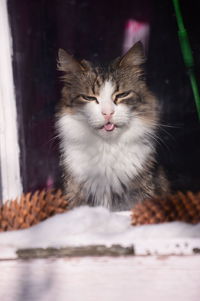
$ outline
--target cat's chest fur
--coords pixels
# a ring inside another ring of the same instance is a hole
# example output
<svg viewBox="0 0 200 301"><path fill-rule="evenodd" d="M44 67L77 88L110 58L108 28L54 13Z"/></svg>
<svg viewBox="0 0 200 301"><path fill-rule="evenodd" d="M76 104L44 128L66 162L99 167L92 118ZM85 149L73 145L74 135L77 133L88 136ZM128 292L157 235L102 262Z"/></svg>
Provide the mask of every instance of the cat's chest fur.
<svg viewBox="0 0 200 301"><path fill-rule="evenodd" d="M128 191L129 191L131 184L134 180L144 168L149 155L152 151L151 147L147 144L131 141L125 143L122 141L114 142L102 141L102 139L98 137L94 137L91 135L90 139L80 142L82 143L70 142L66 139L66 143L64 147L63 158L63 162L71 177L73 177L80 186L83 189L86 201L90 198L95 205L100 205L110 207L113 195L121 197L124 196L126 189L126 197L129 197Z"/></svg>

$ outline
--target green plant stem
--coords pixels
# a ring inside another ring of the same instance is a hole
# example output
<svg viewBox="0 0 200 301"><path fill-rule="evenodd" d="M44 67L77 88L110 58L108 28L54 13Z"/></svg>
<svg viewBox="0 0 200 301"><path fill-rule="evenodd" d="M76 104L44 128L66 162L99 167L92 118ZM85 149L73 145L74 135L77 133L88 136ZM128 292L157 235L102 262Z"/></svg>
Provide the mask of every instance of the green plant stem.
<svg viewBox="0 0 200 301"><path fill-rule="evenodd" d="M193 56L188 36L186 29L185 29L183 20L180 8L179 1L180 0L173 0L173 3L177 21L178 27L178 34L182 53L184 62L186 67L188 70L188 72L195 102L197 110L197 112L199 120L200 120L200 98L198 86L197 82L193 68L194 68L194 63Z"/></svg>

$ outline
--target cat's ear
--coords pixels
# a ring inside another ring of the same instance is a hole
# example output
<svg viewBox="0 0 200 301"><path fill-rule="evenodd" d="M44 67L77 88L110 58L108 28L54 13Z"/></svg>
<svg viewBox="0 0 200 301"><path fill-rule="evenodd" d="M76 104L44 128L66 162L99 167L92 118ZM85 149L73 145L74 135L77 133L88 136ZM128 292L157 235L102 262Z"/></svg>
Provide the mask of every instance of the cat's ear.
<svg viewBox="0 0 200 301"><path fill-rule="evenodd" d="M83 60L82 59L80 63L82 67L85 71L89 71L91 68L91 63L88 61L84 59Z"/></svg>
<svg viewBox="0 0 200 301"><path fill-rule="evenodd" d="M58 54L58 62L57 67L59 71L63 71L68 73L69 72L73 73L76 72L85 71L86 66L77 60L71 55L66 52L65 50L61 49L59 49Z"/></svg>
<svg viewBox="0 0 200 301"><path fill-rule="evenodd" d="M119 66L122 67L126 67L137 66L141 65L145 62L145 58L143 46L141 42L139 41L131 47L128 51L119 61Z"/></svg>

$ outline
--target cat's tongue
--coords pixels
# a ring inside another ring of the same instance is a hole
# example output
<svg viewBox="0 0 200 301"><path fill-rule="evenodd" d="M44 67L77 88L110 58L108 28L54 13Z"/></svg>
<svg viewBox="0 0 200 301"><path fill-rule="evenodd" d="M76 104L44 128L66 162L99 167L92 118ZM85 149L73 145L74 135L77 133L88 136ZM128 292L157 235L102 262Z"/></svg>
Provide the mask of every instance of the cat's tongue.
<svg viewBox="0 0 200 301"><path fill-rule="evenodd" d="M114 130L115 126L115 125L111 123L108 123L104 125L104 129L107 131L111 131Z"/></svg>

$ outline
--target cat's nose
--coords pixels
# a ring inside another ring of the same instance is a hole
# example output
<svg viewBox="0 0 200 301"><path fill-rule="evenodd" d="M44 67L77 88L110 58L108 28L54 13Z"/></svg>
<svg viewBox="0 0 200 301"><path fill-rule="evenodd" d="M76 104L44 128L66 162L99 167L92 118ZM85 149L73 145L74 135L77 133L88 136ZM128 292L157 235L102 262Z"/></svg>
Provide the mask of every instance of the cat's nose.
<svg viewBox="0 0 200 301"><path fill-rule="evenodd" d="M108 111L110 112L102 111L102 114L107 122L108 121L112 118L112 116L114 113L114 111Z"/></svg>

